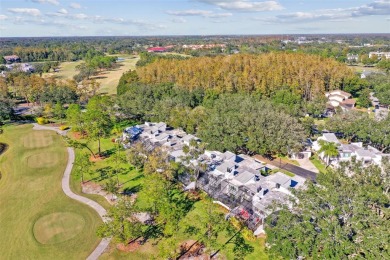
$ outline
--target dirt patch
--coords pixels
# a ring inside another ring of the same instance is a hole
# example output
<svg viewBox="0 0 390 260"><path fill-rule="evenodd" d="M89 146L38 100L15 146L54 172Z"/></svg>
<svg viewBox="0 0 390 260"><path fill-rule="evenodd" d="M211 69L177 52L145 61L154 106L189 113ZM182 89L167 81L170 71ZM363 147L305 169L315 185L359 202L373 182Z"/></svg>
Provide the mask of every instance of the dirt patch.
<svg viewBox="0 0 390 260"><path fill-rule="evenodd" d="M179 248L180 252L180 259L202 260L206 260L211 259L209 255L204 253L205 249L204 245L203 245L198 242L194 240L187 240L181 244Z"/></svg>
<svg viewBox="0 0 390 260"><path fill-rule="evenodd" d="M94 155L96 156L91 155L89 159L91 163L92 162L98 162L103 160L107 157L100 155Z"/></svg>
<svg viewBox="0 0 390 260"><path fill-rule="evenodd" d="M140 242L141 242L141 239L138 239L128 244L125 244L121 243L116 246L118 250L125 252L133 252L137 250L142 246Z"/></svg>
<svg viewBox="0 0 390 260"><path fill-rule="evenodd" d="M99 184L92 182L86 182L82 184L82 192L86 194L93 194L100 195L106 198L106 199L110 204L114 204L116 202L112 200L112 195L103 190L101 186Z"/></svg>
<svg viewBox="0 0 390 260"><path fill-rule="evenodd" d="M8 149L8 145L4 143L0 143L0 155L1 155Z"/></svg>
<svg viewBox="0 0 390 260"><path fill-rule="evenodd" d="M81 132L72 132L73 138L79 140L79 139L83 139L84 137Z"/></svg>

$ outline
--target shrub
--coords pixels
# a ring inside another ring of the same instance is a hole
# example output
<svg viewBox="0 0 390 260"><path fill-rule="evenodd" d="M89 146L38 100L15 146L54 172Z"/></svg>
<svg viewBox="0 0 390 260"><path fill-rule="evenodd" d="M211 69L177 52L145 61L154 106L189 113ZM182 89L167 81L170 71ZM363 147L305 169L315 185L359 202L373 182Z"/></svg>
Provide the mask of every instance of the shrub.
<svg viewBox="0 0 390 260"><path fill-rule="evenodd" d="M47 119L42 117L38 117L36 120L39 125L43 125L48 123L48 120Z"/></svg>
<svg viewBox="0 0 390 260"><path fill-rule="evenodd" d="M65 125L62 125L58 128L62 131L70 129L69 128L69 127Z"/></svg>
<svg viewBox="0 0 390 260"><path fill-rule="evenodd" d="M245 227L241 232L241 233L245 240L250 241L255 241L256 239L256 238L253 233L254 232Z"/></svg>
<svg viewBox="0 0 390 260"><path fill-rule="evenodd" d="M242 223L234 217L230 218L230 221L233 226L238 230L242 228Z"/></svg>

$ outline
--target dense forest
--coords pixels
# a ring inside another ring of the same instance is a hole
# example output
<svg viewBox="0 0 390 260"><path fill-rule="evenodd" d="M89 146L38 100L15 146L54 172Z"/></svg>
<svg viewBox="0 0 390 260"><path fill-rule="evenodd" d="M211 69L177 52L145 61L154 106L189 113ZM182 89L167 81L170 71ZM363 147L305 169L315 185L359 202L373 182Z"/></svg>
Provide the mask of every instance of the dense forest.
<svg viewBox="0 0 390 260"><path fill-rule="evenodd" d="M160 60L147 66L138 69L137 73L141 82L146 84L167 83L169 82L186 89L191 90L198 88L213 90L220 93L225 92L233 93L237 92L258 93L266 96L270 96L282 87L287 87L296 94L300 95L307 100L312 100L327 91L334 89L346 89L354 81L355 75L349 68L333 60L312 55L279 53L271 53L260 55L240 55L194 58L180 61L174 60Z"/></svg>
<svg viewBox="0 0 390 260"><path fill-rule="evenodd" d="M283 209L267 218L266 222L267 240L270 246L269 252L271 257L277 259L389 259L390 228L389 201L389 183L390 165L389 160L385 160L382 166L383 170L379 167L374 165L367 167L362 166L361 162L355 161L344 163L341 167L326 174L319 174L318 179L319 186L308 182L306 190L293 190L297 199L293 201L294 205L294 210Z"/></svg>

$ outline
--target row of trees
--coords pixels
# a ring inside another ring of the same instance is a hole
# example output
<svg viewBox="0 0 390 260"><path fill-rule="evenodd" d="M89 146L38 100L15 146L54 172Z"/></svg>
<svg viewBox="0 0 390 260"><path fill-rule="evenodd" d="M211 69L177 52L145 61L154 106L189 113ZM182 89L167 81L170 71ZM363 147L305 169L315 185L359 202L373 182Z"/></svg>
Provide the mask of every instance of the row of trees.
<svg viewBox="0 0 390 260"><path fill-rule="evenodd" d="M88 99L95 95L97 90L101 86L94 80L84 80L78 84L72 80L58 80L54 78L43 78L35 74L19 73L11 73L7 74L6 78L2 77L0 80L0 87L11 91L8 95L10 95L23 98L27 103L35 103L43 105L48 103L53 104L59 103L62 104L68 104L77 102L84 103L88 101Z"/></svg>
<svg viewBox="0 0 390 260"><path fill-rule="evenodd" d="M372 145L384 152L390 148L390 116L382 120L378 121L372 118L367 114L356 111L352 111L347 113L338 114L330 118L326 122L325 128L333 132L341 133L343 137L349 141L362 141L366 145Z"/></svg>
<svg viewBox="0 0 390 260"><path fill-rule="evenodd" d="M199 89L188 91L170 84L148 85L134 83L126 86L128 91L118 97L118 103L123 116L140 121L163 121L176 128L180 127L189 133L196 133L206 143L210 149L253 152L262 153L280 153L284 154L299 149L306 135L305 129L298 119L294 118L291 114L299 115L306 110L301 111L301 100L290 93L283 92L268 100L246 94L224 94L220 95L212 91L206 91Z"/></svg>
<svg viewBox="0 0 390 260"><path fill-rule="evenodd" d="M80 72L74 76L73 79L78 82L80 82L87 79L88 80L92 76L96 75L98 72L98 68L101 72L101 70L106 69L106 70L115 67L116 63L116 57L100 55L91 55L86 57L85 62L80 64L76 66L76 70Z"/></svg>
<svg viewBox="0 0 390 260"><path fill-rule="evenodd" d="M260 55L238 55L195 58L178 61L177 60L161 59L137 70L137 73L141 82L151 84L171 82L182 88L190 90L201 88L207 90L211 89L220 92L235 92L258 93L267 96L271 96L278 90L285 87L289 88L292 92L301 96L306 100L311 100L321 95L326 91L334 89L343 89L348 90L349 85L356 83L354 73L344 65L333 60L312 55L279 53L271 53Z"/></svg>

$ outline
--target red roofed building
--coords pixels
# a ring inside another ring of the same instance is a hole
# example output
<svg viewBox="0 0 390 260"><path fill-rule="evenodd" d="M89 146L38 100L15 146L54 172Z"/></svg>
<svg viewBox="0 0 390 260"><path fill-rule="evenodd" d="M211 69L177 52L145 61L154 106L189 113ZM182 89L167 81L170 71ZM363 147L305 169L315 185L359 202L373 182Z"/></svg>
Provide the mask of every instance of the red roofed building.
<svg viewBox="0 0 390 260"><path fill-rule="evenodd" d="M147 51L150 52L165 52L169 50L165 47L150 47L152 48L148 48Z"/></svg>

